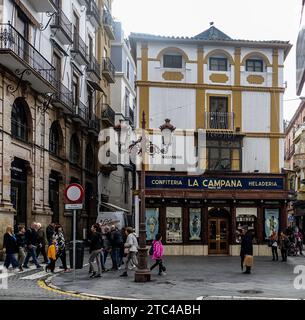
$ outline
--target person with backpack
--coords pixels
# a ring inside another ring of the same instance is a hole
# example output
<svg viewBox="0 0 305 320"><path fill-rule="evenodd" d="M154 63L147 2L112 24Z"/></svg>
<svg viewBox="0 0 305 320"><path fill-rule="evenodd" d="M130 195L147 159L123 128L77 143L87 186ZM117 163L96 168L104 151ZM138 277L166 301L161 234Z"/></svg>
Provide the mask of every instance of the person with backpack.
<svg viewBox="0 0 305 320"><path fill-rule="evenodd" d="M100 278L101 276L102 271L100 259L100 254L103 246L102 241L102 236L99 224L93 224L91 228L91 232L92 232L90 241L89 254L90 254L89 261L90 266L89 273L92 272L92 273L89 278ZM98 269L98 273L97 274L94 268L94 263L95 259L97 264Z"/></svg>
<svg viewBox="0 0 305 320"><path fill-rule="evenodd" d="M137 255L138 249L138 242L135 234L134 233L133 228L129 227L127 227L125 233L126 231L127 237L126 242L124 246L125 250L128 251L127 258L125 264L125 271L119 276L123 277L127 277L128 275L128 267L130 260L134 266L138 267L138 263L136 255Z"/></svg>
<svg viewBox="0 0 305 320"><path fill-rule="evenodd" d="M164 265L162 260L164 252L164 248L162 242L162 237L160 233L158 233L157 235L156 233L155 239L153 242L151 251L150 249L150 254L152 250L152 252L152 259L156 261L155 262L150 268L151 272L156 266L159 266L159 275L166 275L165 270L166 272L166 269Z"/></svg>

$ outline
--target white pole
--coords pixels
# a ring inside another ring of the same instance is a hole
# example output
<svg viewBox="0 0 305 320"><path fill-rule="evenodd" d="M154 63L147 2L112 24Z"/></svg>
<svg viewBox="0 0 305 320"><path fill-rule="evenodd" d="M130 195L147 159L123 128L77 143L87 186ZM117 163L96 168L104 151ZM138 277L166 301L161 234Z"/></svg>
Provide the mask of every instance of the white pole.
<svg viewBox="0 0 305 320"><path fill-rule="evenodd" d="M76 210L73 210L73 278L75 281L76 277Z"/></svg>

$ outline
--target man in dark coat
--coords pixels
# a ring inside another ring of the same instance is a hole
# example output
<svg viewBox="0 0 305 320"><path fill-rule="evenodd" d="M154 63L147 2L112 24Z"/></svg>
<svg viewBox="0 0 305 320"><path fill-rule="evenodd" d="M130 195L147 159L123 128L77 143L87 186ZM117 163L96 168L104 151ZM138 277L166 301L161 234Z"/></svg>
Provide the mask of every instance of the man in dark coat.
<svg viewBox="0 0 305 320"><path fill-rule="evenodd" d="M52 240L54 236L55 232L55 223L50 223L46 229L46 233L47 241L49 245L52 243Z"/></svg>
<svg viewBox="0 0 305 320"><path fill-rule="evenodd" d="M241 243L240 258L241 256L241 268L243 271L243 265L246 254L247 255L253 256L253 249L252 236L252 232L248 230L248 226L244 226L242 230L243 231ZM243 273L248 274L252 273L251 272L251 268L250 266L246 266L246 271Z"/></svg>

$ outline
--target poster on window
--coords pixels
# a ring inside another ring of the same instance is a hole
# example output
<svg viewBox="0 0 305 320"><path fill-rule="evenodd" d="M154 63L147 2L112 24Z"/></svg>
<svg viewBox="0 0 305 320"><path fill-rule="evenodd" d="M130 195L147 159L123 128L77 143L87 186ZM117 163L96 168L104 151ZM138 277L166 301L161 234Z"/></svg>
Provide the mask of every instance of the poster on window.
<svg viewBox="0 0 305 320"><path fill-rule="evenodd" d="M148 241L151 240L155 240L155 237L159 230L159 209L157 208L147 208L146 211L146 238Z"/></svg>
<svg viewBox="0 0 305 320"><path fill-rule="evenodd" d="M274 230L277 234L279 230L279 209L265 209L265 239L268 239L271 235Z"/></svg>
<svg viewBox="0 0 305 320"><path fill-rule="evenodd" d="M182 209L177 207L167 207L166 210L166 223L167 227L166 234L166 242L169 243L181 243L182 241Z"/></svg>
<svg viewBox="0 0 305 320"><path fill-rule="evenodd" d="M190 209L189 214L189 230L190 236L189 240L201 240L201 209Z"/></svg>

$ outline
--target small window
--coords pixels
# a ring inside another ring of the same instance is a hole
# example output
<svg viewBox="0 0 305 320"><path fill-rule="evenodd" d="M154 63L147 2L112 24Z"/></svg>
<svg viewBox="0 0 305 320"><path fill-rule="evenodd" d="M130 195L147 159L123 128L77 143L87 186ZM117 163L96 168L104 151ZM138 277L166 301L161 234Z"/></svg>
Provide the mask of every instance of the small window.
<svg viewBox="0 0 305 320"><path fill-rule="evenodd" d="M17 98L14 103L12 107L11 118L11 132L13 137L27 142L29 138L29 131L30 129L28 124L27 115L25 110L26 106L26 101L21 98Z"/></svg>
<svg viewBox="0 0 305 320"><path fill-rule="evenodd" d="M246 62L246 71L253 72L263 72L263 62L262 60L254 59L248 59Z"/></svg>
<svg viewBox="0 0 305 320"><path fill-rule="evenodd" d="M210 70L215 71L227 71L228 67L227 59L225 58L221 58L211 57L209 67L210 65Z"/></svg>
<svg viewBox="0 0 305 320"><path fill-rule="evenodd" d="M163 64L164 68L182 68L182 56L180 55L164 55L163 58Z"/></svg>
<svg viewBox="0 0 305 320"><path fill-rule="evenodd" d="M126 65L127 69L126 72L127 70L126 74L127 72L127 78L129 81L130 77L130 64L128 60L127 61L127 67Z"/></svg>

